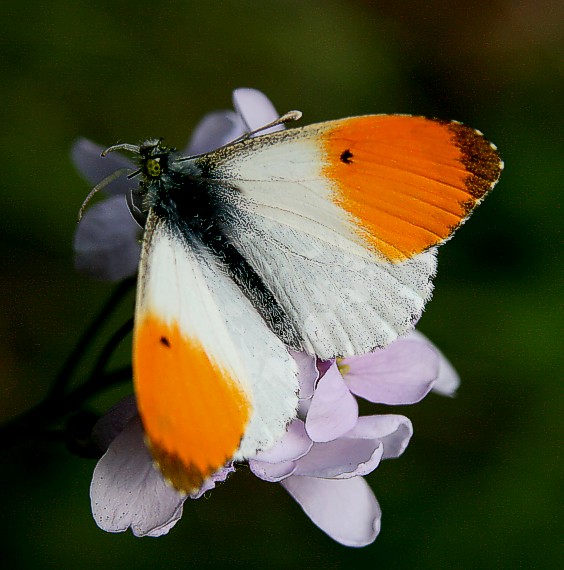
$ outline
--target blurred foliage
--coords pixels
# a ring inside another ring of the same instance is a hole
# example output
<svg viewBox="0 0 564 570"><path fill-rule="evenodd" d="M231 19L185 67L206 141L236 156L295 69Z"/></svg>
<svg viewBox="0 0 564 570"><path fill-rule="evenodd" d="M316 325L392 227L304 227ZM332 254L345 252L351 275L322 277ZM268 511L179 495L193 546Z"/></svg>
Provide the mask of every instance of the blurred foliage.
<svg viewBox="0 0 564 570"><path fill-rule="evenodd" d="M2 295L0 361L0 416L3 421L39 402L76 339L110 293L111 286L88 281L73 271L71 247L77 209L89 188L70 164L69 149L75 137L86 136L103 145L164 135L170 143L183 146L195 122L207 111L229 107L232 88L252 85L268 94L281 112L299 107L309 122L357 114L399 112L454 118L483 130L499 147L507 166L500 183L471 220L441 252L435 296L419 326L451 359L464 381L456 399L432 395L418 405L396 410L413 419L416 436L402 459L382 465L369 479L383 507L383 531L374 545L358 550L338 546L312 525L280 487L256 481L243 470L205 499L186 504L184 518L166 538L150 539L104 534L90 516L88 490L94 461L74 457L59 443L32 443L4 451L0 473L3 509L0 550L4 568L213 567L227 562L231 568L255 566L344 568L372 564L380 568L553 568L559 566L561 445L562 421L560 323L560 203L562 151L562 3L549 0L472 0L462 3L392 1L184 1L137 3L114 0L64 2L56 0L42 4L4 2L1 7L1 176L0 277ZM98 398L91 406L101 412L131 388L125 385ZM131 315L132 297L107 325L106 337ZM125 341L115 359L116 365L128 363L129 344Z"/></svg>

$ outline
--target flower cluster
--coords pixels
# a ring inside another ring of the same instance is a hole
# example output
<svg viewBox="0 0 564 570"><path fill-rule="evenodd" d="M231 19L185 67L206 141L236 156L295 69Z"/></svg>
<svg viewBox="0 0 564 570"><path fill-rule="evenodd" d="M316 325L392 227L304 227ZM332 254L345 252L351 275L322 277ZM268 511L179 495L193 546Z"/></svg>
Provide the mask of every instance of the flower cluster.
<svg viewBox="0 0 564 570"><path fill-rule="evenodd" d="M366 355L323 362L302 353L294 353L300 373L300 386L298 416L273 448L260 452L248 461L251 472L262 481L281 484L316 525L336 541L349 546L364 546L374 541L380 529L380 510L377 500L363 477L376 469L382 459L400 457L412 436L412 425L408 418L398 414L359 415L357 397L376 403L392 405L416 403L432 390L447 395L453 394L458 385L458 376L447 360L426 337L416 331L383 349ZM236 469L229 464L213 475L196 495L186 497L168 486L157 470L145 445L143 428L132 396L120 402L99 421L94 430L94 439L105 453L96 466L91 487L92 511L97 524L106 531L121 532L130 528L136 536L159 536L167 533L181 517L185 500L198 498L224 480ZM86 212L75 236L75 259L77 268L101 279L118 280L135 273L139 255L138 239L141 230L130 214L124 197L130 190L127 179L119 179L105 189L108 196ZM277 118L275 108L261 92L240 88L234 94L235 111L222 111L206 116L195 131L185 153L197 154L220 146ZM73 149L74 161L92 183L127 163L125 159L113 155L103 161L99 159L100 148L86 140L79 140Z"/></svg>
<svg viewBox="0 0 564 570"><path fill-rule="evenodd" d="M373 493L363 477L376 469L382 459L400 457L412 436L412 425L407 417L394 414L359 416L356 396L360 393L372 402L387 404L409 404L420 400L432 389L450 395L458 383L457 375L444 357L422 334L414 333L395 342L387 348L367 355L316 366L316 360L302 353L294 354L300 368L300 402L298 416L288 427L287 432L273 448L259 453L248 461L252 473L264 481L281 484L300 505L313 522L335 540L348 546L364 546L376 539L380 526L380 509ZM135 536L159 536L168 532L180 518L186 497L172 489L153 466L153 461L144 443L143 429L133 397L124 400L107 413L96 425L94 436L99 446L106 451L95 468L91 489L92 510L97 524L106 531L120 532L131 528ZM214 475L192 499L197 499L234 471L234 466L228 465Z"/></svg>

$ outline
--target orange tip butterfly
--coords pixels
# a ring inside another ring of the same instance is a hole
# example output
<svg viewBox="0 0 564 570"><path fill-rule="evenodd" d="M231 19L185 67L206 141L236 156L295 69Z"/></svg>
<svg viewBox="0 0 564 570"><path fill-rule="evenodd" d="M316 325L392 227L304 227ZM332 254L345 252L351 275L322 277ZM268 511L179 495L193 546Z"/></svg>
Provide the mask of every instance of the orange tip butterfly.
<svg viewBox="0 0 564 570"><path fill-rule="evenodd" d="M288 349L306 352L323 359L360 354L385 346L414 327L430 297L436 265L436 248L450 237L498 180L503 165L494 145L486 141L480 132L459 123L402 115L375 115L350 118L241 138L210 153L185 157L153 138L137 145L120 144L106 149L131 151L137 158L141 179L130 206L145 225L138 281L133 347L134 386L149 448L164 476L180 492L191 493L228 461L246 459L275 444L295 416L298 402L297 366ZM263 127L260 131L300 118L296 110ZM91 191L85 203L107 180Z"/></svg>

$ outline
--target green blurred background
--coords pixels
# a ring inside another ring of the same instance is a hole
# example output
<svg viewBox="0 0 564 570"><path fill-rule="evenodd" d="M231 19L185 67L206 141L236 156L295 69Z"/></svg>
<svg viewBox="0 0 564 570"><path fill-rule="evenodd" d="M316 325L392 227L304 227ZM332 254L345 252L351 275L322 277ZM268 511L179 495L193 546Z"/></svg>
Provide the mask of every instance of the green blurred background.
<svg viewBox="0 0 564 570"><path fill-rule="evenodd" d="M205 499L186 504L184 517L168 536L154 540L106 534L97 528L90 514L88 492L94 461L73 456L59 443L28 444L3 450L0 471L0 559L4 568L155 568L229 567L418 568L557 568L562 552L560 466L562 423L559 335L559 237L562 145L562 4L556 1L470 0L464 3L389 1L199 1L147 2L63 0L41 3L1 3L1 176L0 275L3 307L0 316L0 418L5 421L40 401L79 334L112 291L112 286L93 282L73 272L71 246L77 209L89 189L70 162L69 150L75 137L85 136L103 145L165 135L168 142L182 147L195 123L207 111L231 107L231 91L238 86L256 87L268 94L279 110L302 109L305 123L359 114L398 112L458 119L485 132L498 145L507 166L500 183L468 224L442 249L435 296L419 326L452 360L463 380L455 400L431 395L418 405L394 410L413 419L416 434L403 458L385 463L369 478L383 509L383 531L373 546L357 550L338 546L314 526L279 486L260 482L243 470ZM115 328L132 314L131 295L91 349L94 355ZM131 388L124 385L92 401L92 409L102 410ZM128 363L129 338L116 356L115 365Z"/></svg>

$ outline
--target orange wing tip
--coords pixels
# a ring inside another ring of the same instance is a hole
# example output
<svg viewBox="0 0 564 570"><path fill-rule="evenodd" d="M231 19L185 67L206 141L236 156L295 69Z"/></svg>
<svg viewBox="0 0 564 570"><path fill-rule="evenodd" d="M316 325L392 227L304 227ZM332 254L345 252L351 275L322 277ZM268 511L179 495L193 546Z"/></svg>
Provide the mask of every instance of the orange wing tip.
<svg viewBox="0 0 564 570"><path fill-rule="evenodd" d="M464 183L468 192L476 202L481 200L496 184L505 165L499 155L496 145L486 140L482 132L455 121L444 121L433 119L437 122L446 126L451 134L454 143L461 153L460 161L469 173Z"/></svg>
<svg viewBox="0 0 564 570"><path fill-rule="evenodd" d="M206 480L215 472L223 466L221 465L214 467L210 466L206 469L202 470L194 464L186 464L178 455L168 452L163 448L157 445L148 442L149 448L154 460L154 465L162 474L166 484L170 486L183 495L192 495L198 492ZM228 458L224 461L227 462Z"/></svg>
<svg viewBox="0 0 564 570"><path fill-rule="evenodd" d="M495 146L488 142L480 132L457 122L400 115L377 115L341 120L330 126L321 140L326 162L323 173L332 183L332 200L343 209L360 242L390 263L401 263L449 239L498 181L503 165Z"/></svg>
<svg viewBox="0 0 564 570"><path fill-rule="evenodd" d="M239 447L252 413L251 397L230 374L214 363L197 340L185 336L177 323L168 324L155 314L148 314L137 322L134 344L134 376L138 407L146 434L146 443L163 476L174 488L183 493L190 494L198 490L204 481L233 457Z"/></svg>

